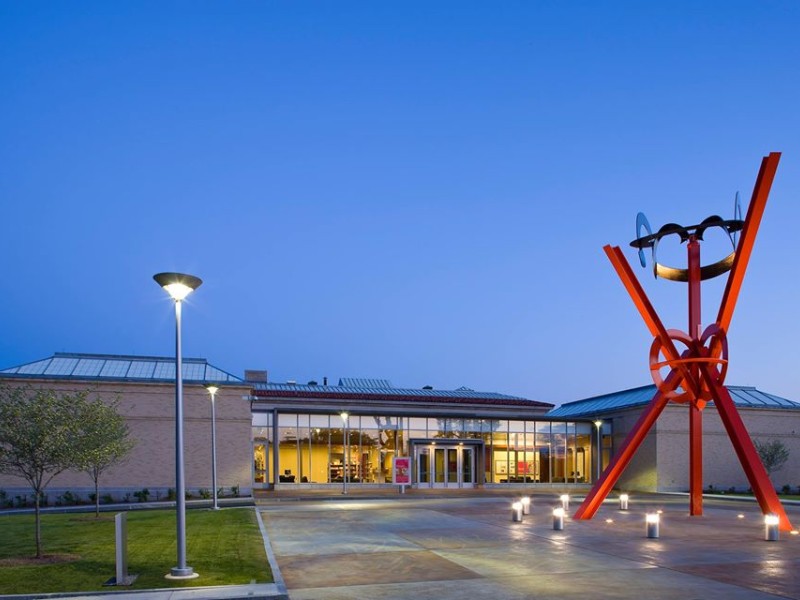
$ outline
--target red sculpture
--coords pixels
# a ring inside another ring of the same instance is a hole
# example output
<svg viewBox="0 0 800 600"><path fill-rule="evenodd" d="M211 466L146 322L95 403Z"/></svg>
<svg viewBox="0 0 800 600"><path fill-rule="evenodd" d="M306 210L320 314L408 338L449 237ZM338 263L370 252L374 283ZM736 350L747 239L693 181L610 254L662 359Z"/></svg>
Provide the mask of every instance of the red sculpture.
<svg viewBox="0 0 800 600"><path fill-rule="evenodd" d="M638 248L644 266L643 248L653 248L655 275L659 277L688 283L689 322L688 333L664 327L619 247L604 246L604 250L654 338L650 353L650 368L658 390L647 406L604 472L574 515L574 519L590 519L596 512L623 472L654 423L670 401L689 405L690 515L702 515L702 411L708 401L713 400L762 511L779 516L781 530L790 531L792 527L724 382L727 369L728 350L726 336L781 153L770 153L762 162L745 220L741 221L738 205L734 220L724 221L718 217L711 217L700 224L688 227L670 224L653 234L643 214L637 218L638 236L644 227L649 235L637 238L631 245ZM716 322L701 331L700 281L720 275L730 271ZM700 264L700 242L706 229L721 226L730 236L734 246L733 252L721 261L705 266ZM688 269L677 269L658 264L655 253L658 242L663 236L678 234L687 243ZM661 378L660 368L670 368L667 377ZM741 229L741 237L736 245L736 235ZM684 348L681 352L676 347L676 341Z"/></svg>

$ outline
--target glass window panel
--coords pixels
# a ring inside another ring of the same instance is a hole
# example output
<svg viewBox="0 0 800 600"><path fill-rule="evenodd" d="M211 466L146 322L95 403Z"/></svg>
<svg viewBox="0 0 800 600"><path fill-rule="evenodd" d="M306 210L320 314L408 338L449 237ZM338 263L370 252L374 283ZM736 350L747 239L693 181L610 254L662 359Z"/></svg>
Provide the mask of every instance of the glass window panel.
<svg viewBox="0 0 800 600"><path fill-rule="evenodd" d="M155 369L156 363L152 361L133 361L128 372L128 377L143 378L151 379Z"/></svg>
<svg viewBox="0 0 800 600"><path fill-rule="evenodd" d="M78 363L78 359L74 358L55 358L44 371L44 375L69 375Z"/></svg>
<svg viewBox="0 0 800 600"><path fill-rule="evenodd" d="M100 373L100 377L125 377L130 366L130 361L111 360L107 360ZM173 378L174 376L174 364L173 366Z"/></svg>
<svg viewBox="0 0 800 600"><path fill-rule="evenodd" d="M104 360L86 359L81 359L73 371L73 375L88 376L98 376L104 363Z"/></svg>
<svg viewBox="0 0 800 600"><path fill-rule="evenodd" d="M159 362L156 366L154 372L153 377L159 379L168 379L175 380L175 364L171 362Z"/></svg>

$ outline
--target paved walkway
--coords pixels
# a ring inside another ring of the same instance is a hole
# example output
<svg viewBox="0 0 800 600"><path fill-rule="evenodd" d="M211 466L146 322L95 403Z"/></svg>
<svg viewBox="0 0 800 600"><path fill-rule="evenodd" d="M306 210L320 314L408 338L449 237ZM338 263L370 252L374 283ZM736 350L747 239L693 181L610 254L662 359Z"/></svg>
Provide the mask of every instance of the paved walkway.
<svg viewBox="0 0 800 600"><path fill-rule="evenodd" d="M553 532L551 510L555 495L535 496L533 513L522 523L510 522L510 496L358 498L298 501L276 499L258 504L281 573L292 600L435 598L443 600L472 598L557 600L596 598L700 599L753 600L800 597L800 536L782 534L780 542L764 542L764 528L759 509L754 503L707 500L704 517L688 517L686 497L655 496L633 497L629 512L621 512L608 502L592 521L572 522L568 518L564 532ZM663 509L660 540L645 538L644 512L655 508ZM800 508L788 507L795 525L800 525Z"/></svg>

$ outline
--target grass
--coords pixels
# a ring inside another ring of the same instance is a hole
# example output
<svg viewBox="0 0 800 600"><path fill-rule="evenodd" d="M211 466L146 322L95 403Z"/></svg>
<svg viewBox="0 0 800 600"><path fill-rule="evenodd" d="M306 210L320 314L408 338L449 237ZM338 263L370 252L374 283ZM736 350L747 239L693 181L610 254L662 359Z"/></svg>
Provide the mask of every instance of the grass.
<svg viewBox="0 0 800 600"><path fill-rule="evenodd" d="M35 552L33 515L0 516L0 594L139 589L261 583L273 582L253 507L218 510L191 510L186 513L187 562L201 577L183 582L172 582L163 577L177 563L175 511L171 510L132 511L128 513L128 572L140 575L131 587L103 588L102 584L115 575L115 527L112 513L102 513L99 520L92 514L42 514L42 533L44 554L62 556L49 563L12 560L33 557Z"/></svg>

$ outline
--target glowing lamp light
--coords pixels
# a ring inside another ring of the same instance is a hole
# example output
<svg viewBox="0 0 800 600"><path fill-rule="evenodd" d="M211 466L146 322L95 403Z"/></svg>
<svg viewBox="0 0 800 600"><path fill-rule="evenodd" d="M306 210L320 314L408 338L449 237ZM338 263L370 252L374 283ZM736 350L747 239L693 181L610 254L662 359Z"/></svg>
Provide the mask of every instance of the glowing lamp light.
<svg viewBox="0 0 800 600"><path fill-rule="evenodd" d="M767 514L764 516L765 530L765 541L779 541L779 526L780 520L778 516L773 514Z"/></svg>
<svg viewBox="0 0 800 600"><path fill-rule="evenodd" d="M568 494L564 494L559 497L564 510L568 510L569 508L569 502L570 498Z"/></svg>
<svg viewBox="0 0 800 600"><path fill-rule="evenodd" d="M523 516L522 518L523 512L523 505L521 501L517 501L511 504L512 512L512 522L522 522Z"/></svg>
<svg viewBox="0 0 800 600"><path fill-rule="evenodd" d="M531 508L531 498L526 496L521 498L520 501L522 505L522 508L523 514L527 515L530 514Z"/></svg>
<svg viewBox="0 0 800 600"><path fill-rule="evenodd" d="M646 528L647 538L654 539L658 539L660 535L660 515L657 513L646 513Z"/></svg>
<svg viewBox="0 0 800 600"><path fill-rule="evenodd" d="M202 283L201 278L186 274L171 272L167 272L154 275L154 280L176 301L182 301L193 291L197 289Z"/></svg>
<svg viewBox="0 0 800 600"><path fill-rule="evenodd" d="M565 509L562 507L558 507L553 509L553 530L560 531L564 529L564 521Z"/></svg>

